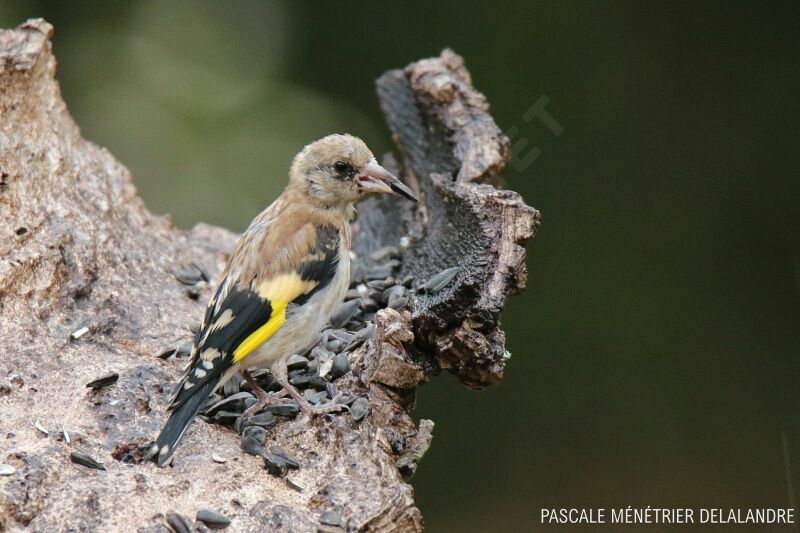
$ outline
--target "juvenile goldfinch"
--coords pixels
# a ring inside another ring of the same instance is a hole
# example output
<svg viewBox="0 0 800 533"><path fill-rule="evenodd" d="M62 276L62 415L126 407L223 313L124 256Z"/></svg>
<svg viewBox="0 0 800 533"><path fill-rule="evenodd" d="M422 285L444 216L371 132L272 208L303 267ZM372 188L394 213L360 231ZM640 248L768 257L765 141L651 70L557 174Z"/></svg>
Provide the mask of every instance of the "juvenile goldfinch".
<svg viewBox="0 0 800 533"><path fill-rule="evenodd" d="M276 381L308 412L329 412L341 408L333 401L327 406L312 406L287 380L286 360L292 355L310 348L342 300L349 284L350 269L349 254L351 239L349 223L355 215L355 203L367 193L396 193L416 202L414 193L380 165L363 141L353 136L334 134L308 145L293 159L287 187L274 202L256 217L241 237L230 257L216 292L209 302L200 328L193 341L192 359L169 407L170 416L150 450L160 467L168 462L184 433L211 394L237 372L242 372L259 400L246 414L255 413L275 398L259 388L246 369L254 367L268 367Z"/></svg>

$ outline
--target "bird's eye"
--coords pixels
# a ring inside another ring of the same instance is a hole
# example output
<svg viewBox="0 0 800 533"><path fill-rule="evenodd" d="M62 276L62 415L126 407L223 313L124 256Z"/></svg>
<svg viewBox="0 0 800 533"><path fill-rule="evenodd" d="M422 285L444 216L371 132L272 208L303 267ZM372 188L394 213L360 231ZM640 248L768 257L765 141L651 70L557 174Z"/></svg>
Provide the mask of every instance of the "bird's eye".
<svg viewBox="0 0 800 533"><path fill-rule="evenodd" d="M350 169L350 165L346 162L341 160L334 163L334 168L337 172L341 173L345 173L346 172Z"/></svg>

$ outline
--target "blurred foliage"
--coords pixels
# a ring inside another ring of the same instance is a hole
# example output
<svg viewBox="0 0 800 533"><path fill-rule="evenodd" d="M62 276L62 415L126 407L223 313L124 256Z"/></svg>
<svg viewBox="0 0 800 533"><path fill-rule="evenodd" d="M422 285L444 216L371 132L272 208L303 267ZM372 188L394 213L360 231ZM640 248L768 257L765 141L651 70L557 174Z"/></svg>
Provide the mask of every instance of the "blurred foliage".
<svg viewBox="0 0 800 533"><path fill-rule="evenodd" d="M540 507L683 506L789 506L781 434L786 433L797 480L800 461L800 327L800 174L797 163L800 80L797 33L800 2L749 3L407 2L393 4L357 2L75 2L6 0L0 4L0 26L11 27L28 17L43 16L56 25L55 46L64 96L86 137L108 148L131 169L147 205L185 227L202 220L239 230L281 191L291 157L305 143L335 130L359 134L380 153L391 147L374 95L373 81L380 73L451 46L465 57L477 87L486 93L501 127L517 129L516 146L523 155L536 146L542 153L532 164L509 170L508 184L544 213L543 229L529 247L530 289L510 302L504 320L512 358L503 384L475 394L445 375L421 389L416 415L436 420L434 444L414 480L419 502L431 531L525 530L538 523ZM547 110L565 129L559 137L525 113L542 94L550 98Z"/></svg>

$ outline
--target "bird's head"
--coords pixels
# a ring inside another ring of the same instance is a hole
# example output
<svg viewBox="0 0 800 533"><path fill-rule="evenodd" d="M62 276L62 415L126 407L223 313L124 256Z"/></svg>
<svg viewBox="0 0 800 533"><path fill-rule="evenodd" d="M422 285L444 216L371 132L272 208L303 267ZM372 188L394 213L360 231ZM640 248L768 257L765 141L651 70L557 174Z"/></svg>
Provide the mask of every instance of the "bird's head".
<svg viewBox="0 0 800 533"><path fill-rule="evenodd" d="M347 134L332 134L308 145L294 158L290 173L290 186L303 192L311 199L325 206L344 206L352 204L368 193L387 193L398 194L416 202L415 194L396 177L378 164L373 154L361 139Z"/></svg>

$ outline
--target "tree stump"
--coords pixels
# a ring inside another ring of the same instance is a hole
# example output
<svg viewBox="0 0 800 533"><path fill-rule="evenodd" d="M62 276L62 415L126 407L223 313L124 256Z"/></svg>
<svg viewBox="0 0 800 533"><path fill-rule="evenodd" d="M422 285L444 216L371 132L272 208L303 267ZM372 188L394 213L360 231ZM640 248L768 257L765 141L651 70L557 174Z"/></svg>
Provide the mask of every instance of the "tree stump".
<svg viewBox="0 0 800 533"><path fill-rule="evenodd" d="M189 338L212 288L200 283L191 295L173 274L186 264L202 265L214 280L237 236L226 230L201 224L186 232L146 210L127 170L106 150L83 139L61 97L49 38L53 27L39 18L0 33L0 387L0 463L11 466L0 479L0 529L165 531L169 512L180 513L192 521L199 509L211 509L230 517L235 530L421 530L423 522L407 480L430 443L433 423L424 419L417 428L410 415L416 386L445 368L470 387L483 387L502 379L505 350L499 318L506 297L525 288L524 244L537 227L540 215L513 192L498 189L510 146L491 118L485 97L474 89L462 59L451 51L384 74L377 82L378 95L401 158L387 160L420 195L420 205L371 199L363 204L353 230L359 271L374 267L383 248L395 247L397 277L414 276L414 286L407 310L382 309L374 315L375 334L347 355L354 371L338 381L339 389L368 400L371 412L359 422L346 413L327 417L286 419L269 428L265 442L287 449L302 465L285 478L270 475L260 458L242 453L236 432L198 420L192 426L168 469L137 461L137 447L158 431L171 388L182 372L180 359L159 359L156 354ZM81 453L103 462L105 472L70 462L70 453ZM87 382L111 372L120 376L112 386L87 389ZM436 273L458 266L445 287L436 287ZM223 465L212 460L212 453L228 459Z"/></svg>

